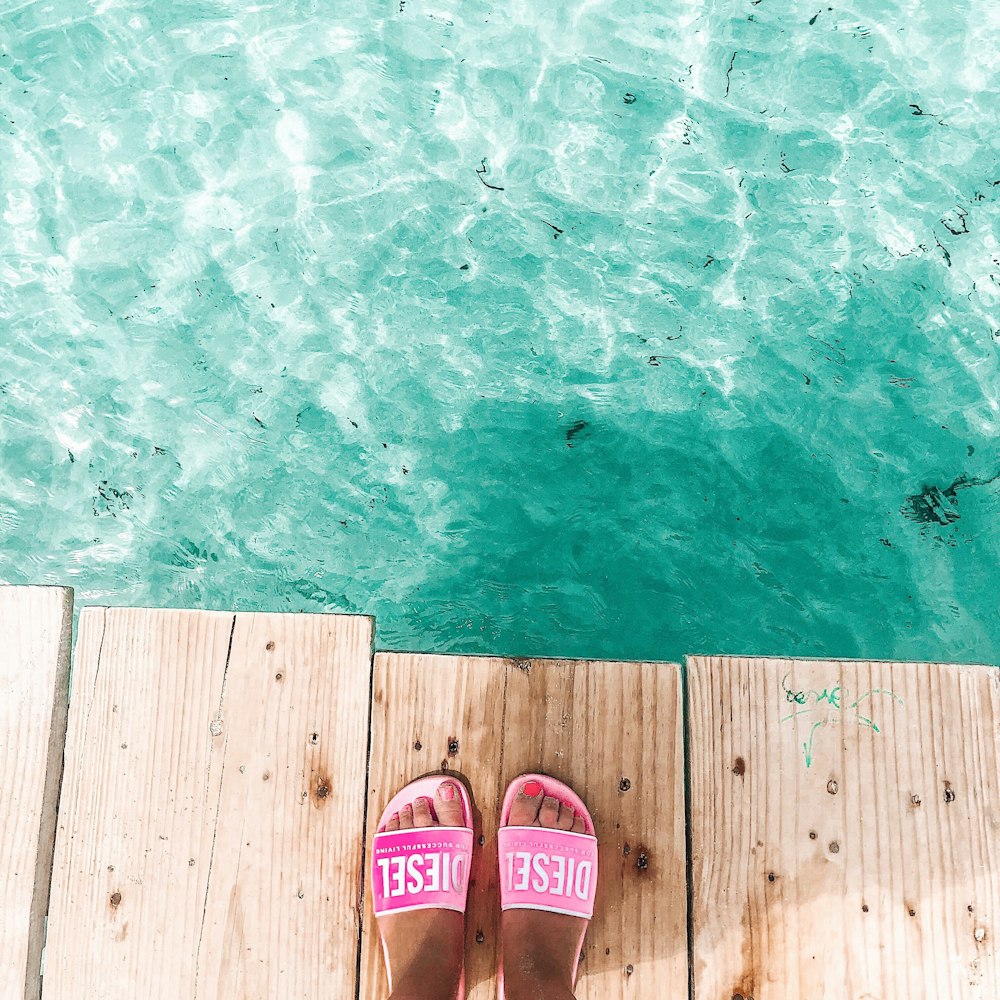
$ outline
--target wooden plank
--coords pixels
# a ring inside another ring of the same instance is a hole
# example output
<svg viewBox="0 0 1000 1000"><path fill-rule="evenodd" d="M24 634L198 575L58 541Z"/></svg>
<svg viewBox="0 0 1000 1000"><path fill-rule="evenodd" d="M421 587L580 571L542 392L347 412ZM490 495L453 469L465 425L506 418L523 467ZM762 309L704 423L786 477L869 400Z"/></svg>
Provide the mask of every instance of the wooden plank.
<svg viewBox="0 0 1000 1000"><path fill-rule="evenodd" d="M40 973L56 818L66 728L73 601L73 590L60 587L4 587L0 587L0 774L0 926L0 996L14 1000L36 1000L40 995Z"/></svg>
<svg viewBox="0 0 1000 1000"><path fill-rule="evenodd" d="M355 995L373 622L366 617L89 608L81 616L50 914L45 976L45 1000L136 1000L291 999Z"/></svg>
<svg viewBox="0 0 1000 1000"><path fill-rule="evenodd" d="M379 653L375 662L367 841L370 845L381 810L393 791L416 776L446 769L466 777L474 794L484 843L474 857L467 924L467 983L469 1000L495 998L499 908L496 833L502 796L507 784L521 773L541 770L569 783L588 803L600 837L600 875L595 917L587 934L577 990L578 1000L676 1000L687 997L687 971L683 762L679 667L671 664L506 659ZM361 997L378 997L387 994L379 936L367 891L363 935Z"/></svg>
<svg viewBox="0 0 1000 1000"><path fill-rule="evenodd" d="M687 661L693 896L693 964L696 1000L800 1000L889 1000L894 997L993 1000L1000 995L1000 778L1000 672L992 667L910 663L693 657Z"/></svg>

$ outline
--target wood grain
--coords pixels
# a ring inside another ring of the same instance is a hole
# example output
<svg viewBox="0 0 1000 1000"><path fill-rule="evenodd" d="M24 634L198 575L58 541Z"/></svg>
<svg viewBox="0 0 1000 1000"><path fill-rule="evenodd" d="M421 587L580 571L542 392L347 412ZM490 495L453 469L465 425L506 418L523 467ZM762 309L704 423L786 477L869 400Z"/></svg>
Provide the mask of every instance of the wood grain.
<svg viewBox="0 0 1000 1000"><path fill-rule="evenodd" d="M178 1000L314 1000L316 996L352 997L355 993L372 632L372 620L359 616L252 614L192 611L87 608L81 616L50 910L45 977L45 1000Z"/></svg>
<svg viewBox="0 0 1000 1000"><path fill-rule="evenodd" d="M455 774L467 781L477 808L477 833L484 838L474 857L467 924L467 987L469 1000L496 997L498 903L496 833L503 792L516 775L534 770L550 774L571 785L589 805L600 838L600 874L595 916L586 938L577 988L578 1000L673 999L687 998L687 975L683 758L679 666L672 664L512 659L379 653L375 660L367 841L370 846L383 805L399 787L415 777L436 772ZM363 935L361 997L376 998L387 995L379 934L366 891Z"/></svg>
<svg viewBox="0 0 1000 1000"><path fill-rule="evenodd" d="M693 965L696 1000L891 1000L901 996L916 1000L993 1000L1000 995L1000 775L1000 673L993 667L910 663L693 657L687 661L693 894Z"/></svg>
<svg viewBox="0 0 1000 1000"><path fill-rule="evenodd" d="M35 1000L40 996L40 973L49 887L67 715L73 600L73 590L57 587L0 587L0 774L0 926L0 998Z"/></svg>

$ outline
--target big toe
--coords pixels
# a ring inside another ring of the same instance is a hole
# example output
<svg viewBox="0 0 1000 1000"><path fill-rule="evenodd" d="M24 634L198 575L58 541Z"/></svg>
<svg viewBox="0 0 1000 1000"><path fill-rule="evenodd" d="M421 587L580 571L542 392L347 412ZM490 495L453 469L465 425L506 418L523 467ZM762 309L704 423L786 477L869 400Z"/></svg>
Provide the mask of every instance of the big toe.
<svg viewBox="0 0 1000 1000"><path fill-rule="evenodd" d="M537 825L539 810L543 800L543 789L540 783L534 780L529 780L523 784L517 793L512 804L508 824L514 826L526 826Z"/></svg>
<svg viewBox="0 0 1000 1000"><path fill-rule="evenodd" d="M434 799L434 808L440 825L448 827L459 827L464 826L463 808L459 790L453 781L444 781L437 788Z"/></svg>

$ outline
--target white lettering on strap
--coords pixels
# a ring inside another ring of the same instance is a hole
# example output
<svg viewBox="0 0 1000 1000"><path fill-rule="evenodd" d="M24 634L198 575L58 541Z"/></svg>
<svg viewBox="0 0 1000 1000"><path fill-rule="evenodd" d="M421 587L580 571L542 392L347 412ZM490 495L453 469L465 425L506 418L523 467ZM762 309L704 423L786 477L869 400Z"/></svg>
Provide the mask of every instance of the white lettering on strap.
<svg viewBox="0 0 1000 1000"><path fill-rule="evenodd" d="M465 884L465 869L466 857L463 852L433 851L424 853L416 852L392 858L376 858L376 863L381 879L382 898L396 898L406 895L415 895L425 892L439 892L462 891Z"/></svg>
<svg viewBox="0 0 1000 1000"><path fill-rule="evenodd" d="M532 888L537 892L547 892L549 888L549 875L544 865L548 865L550 861L549 855L540 853L535 855L532 862L532 866L535 872L536 876L532 881Z"/></svg>
<svg viewBox="0 0 1000 1000"><path fill-rule="evenodd" d="M405 866L405 857L397 857L390 860L392 886L389 895L393 897L403 896L405 890L403 874Z"/></svg>
<svg viewBox="0 0 1000 1000"><path fill-rule="evenodd" d="M589 896L593 872L593 861L557 854L553 856L540 852L512 851L508 854L507 871L507 890L521 892L530 890L554 896L574 897L585 902Z"/></svg>
<svg viewBox="0 0 1000 1000"><path fill-rule="evenodd" d="M424 862L424 855L417 853L413 853L407 859L407 873L408 877L406 885L406 893L411 894L418 893L422 891L424 887L424 879L423 872L418 868L423 866Z"/></svg>
<svg viewBox="0 0 1000 1000"><path fill-rule="evenodd" d="M565 867L566 859L562 856L557 856L554 860L556 869L553 878L553 887L551 893L557 895L564 895L563 891L565 882Z"/></svg>
<svg viewBox="0 0 1000 1000"><path fill-rule="evenodd" d="M440 867L440 855L437 851L428 855L425 874L427 891L439 891Z"/></svg>
<svg viewBox="0 0 1000 1000"><path fill-rule="evenodd" d="M513 888L518 891L523 891L528 888L529 872L531 858L531 854L527 852L516 852L515 856L518 867L518 882Z"/></svg>

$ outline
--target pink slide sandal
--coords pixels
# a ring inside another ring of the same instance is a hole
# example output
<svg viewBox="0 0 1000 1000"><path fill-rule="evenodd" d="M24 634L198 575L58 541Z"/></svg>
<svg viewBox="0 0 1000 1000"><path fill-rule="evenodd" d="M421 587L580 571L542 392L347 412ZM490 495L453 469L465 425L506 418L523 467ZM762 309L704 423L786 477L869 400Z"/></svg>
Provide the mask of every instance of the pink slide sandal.
<svg viewBox="0 0 1000 1000"><path fill-rule="evenodd" d="M502 806L498 836L501 910L532 909L590 919L593 915L598 873L598 844L592 819L583 801L565 784L547 775L522 774L509 785ZM541 784L544 793L572 806L578 816L583 817L586 833L576 833L541 827L507 826L512 806L520 787L531 781ZM581 933L573 975L575 983L580 951L586 931L586 925ZM500 999L504 998L502 960L498 982Z"/></svg>
<svg viewBox="0 0 1000 1000"><path fill-rule="evenodd" d="M388 832L377 832L374 838L370 872L375 916L425 909L443 908L465 913L474 836L472 827L473 817L471 799L463 783L451 776L433 775L410 782L394 796L382 812L377 829L382 831L391 815L422 795L433 801L436 790L443 781L449 781L458 788L463 810L464 827L426 827ZM383 950L390 991L392 987L392 976L387 947L383 936ZM464 969L459 994L459 1000L465 996Z"/></svg>

